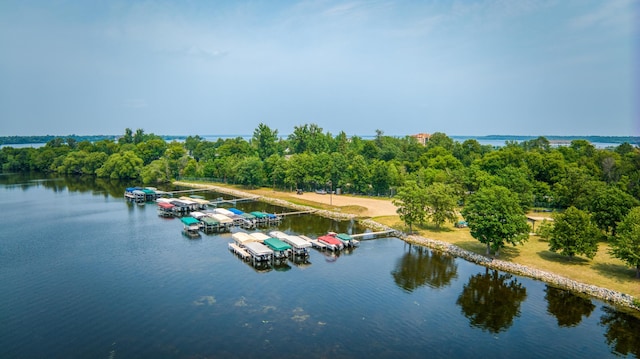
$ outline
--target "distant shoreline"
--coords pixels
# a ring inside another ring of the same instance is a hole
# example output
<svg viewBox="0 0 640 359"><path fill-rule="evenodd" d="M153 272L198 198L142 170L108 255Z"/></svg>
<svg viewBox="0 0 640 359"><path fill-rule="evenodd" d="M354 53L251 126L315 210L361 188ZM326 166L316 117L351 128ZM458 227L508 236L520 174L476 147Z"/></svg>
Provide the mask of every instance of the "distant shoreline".
<svg viewBox="0 0 640 359"><path fill-rule="evenodd" d="M481 136L465 135L446 135L455 141L462 142L468 139L474 139L480 141L514 141L518 142L532 140L539 137L543 137L550 141L563 141L586 140L594 144L607 144L618 145L626 142L635 145L640 145L640 136L611 136L589 135L585 136L569 135L551 135L547 136L543 135L538 136L528 135L485 135ZM22 136L0 136L0 146L21 145L43 145L52 140L57 138L64 139L72 138L77 141L87 141L94 142L102 140L116 140L122 135L44 135ZM234 134L229 135L223 134L213 134L209 135L197 135L206 140L214 139L240 138L250 139L253 135L245 134L246 135ZM184 140L190 135L158 135L166 141L180 140ZM367 139L377 137L374 135L359 135L359 137ZM405 137L400 135L391 135L391 137ZM282 135L281 137L285 138L289 135Z"/></svg>

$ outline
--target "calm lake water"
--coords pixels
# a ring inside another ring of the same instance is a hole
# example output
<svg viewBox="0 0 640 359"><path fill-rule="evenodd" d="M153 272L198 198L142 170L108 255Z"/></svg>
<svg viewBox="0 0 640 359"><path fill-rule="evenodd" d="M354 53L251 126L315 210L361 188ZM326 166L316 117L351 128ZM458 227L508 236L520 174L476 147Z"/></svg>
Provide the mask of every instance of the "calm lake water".
<svg viewBox="0 0 640 359"><path fill-rule="evenodd" d="M577 358L640 357L640 320L598 300L580 297L533 280L490 270L455 258L439 255L391 237L361 242L361 247L337 257L313 250L307 263L292 263L261 271L235 257L227 248L231 234L205 235L193 241L184 237L180 220L159 218L153 203L142 206L127 203L121 196L126 183L87 179L42 179L5 175L0 176L0 205L2 212L0 231L0 358L243 358L251 357L312 358L466 358L470 357L525 358ZM362 232L356 225L307 215L289 217L277 228L286 232L316 236L329 231ZM284 210L261 203L237 203L240 210Z"/></svg>

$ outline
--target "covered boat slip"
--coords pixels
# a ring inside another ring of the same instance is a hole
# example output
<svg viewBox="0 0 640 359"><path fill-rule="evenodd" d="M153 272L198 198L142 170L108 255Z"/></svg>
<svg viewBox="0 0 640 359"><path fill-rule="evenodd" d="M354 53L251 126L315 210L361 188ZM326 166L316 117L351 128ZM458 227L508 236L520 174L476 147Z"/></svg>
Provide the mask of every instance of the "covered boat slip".
<svg viewBox="0 0 640 359"><path fill-rule="evenodd" d="M291 251L292 247L288 244L276 238L268 238L264 240L264 244L268 247L273 250L275 258L284 258L288 257Z"/></svg>
<svg viewBox="0 0 640 359"><path fill-rule="evenodd" d="M244 244L244 249L250 254L255 261L269 261L273 259L274 251L268 247L261 243L257 242L248 242Z"/></svg>
<svg viewBox="0 0 640 359"><path fill-rule="evenodd" d="M193 217L183 217L179 220L184 224L184 228L183 233L188 236L193 238L195 237L199 237L200 221Z"/></svg>
<svg viewBox="0 0 640 359"><path fill-rule="evenodd" d="M359 245L359 241L353 238L348 234L344 233L339 233L335 235L339 240L343 241L344 245L347 246L351 247L355 247Z"/></svg>
<svg viewBox="0 0 640 359"><path fill-rule="evenodd" d="M257 242L257 239L245 232L237 232L232 234L232 239L239 245L243 247L248 243L253 242Z"/></svg>
<svg viewBox="0 0 640 359"><path fill-rule="evenodd" d="M249 235L256 239L256 241L263 243L266 240L270 238L272 238L261 232L253 232L249 234Z"/></svg>
<svg viewBox="0 0 640 359"><path fill-rule="evenodd" d="M158 202L158 213L160 216L169 217L173 216L175 212L174 211L175 206L173 204L169 203L162 202Z"/></svg>
<svg viewBox="0 0 640 359"><path fill-rule="evenodd" d="M298 236L290 235L280 231L272 231L268 234L275 238L277 238L288 244L292 247L292 251L294 255L305 255L305 256L309 254L308 247L309 249L312 245L311 243Z"/></svg>
<svg viewBox="0 0 640 359"><path fill-rule="evenodd" d="M318 237L318 241L326 245L329 250L336 251L341 250L344 248L344 244L342 240L338 239L335 235L329 234L326 235Z"/></svg>
<svg viewBox="0 0 640 359"><path fill-rule="evenodd" d="M212 218L208 216L203 216L205 217L200 218L201 225L203 230L204 231L208 233L216 231L224 230L226 228L223 226L221 226L219 222L213 218Z"/></svg>
<svg viewBox="0 0 640 359"><path fill-rule="evenodd" d="M229 210L224 208L216 208L211 212L221 215L225 216L233 220L233 225L245 228L253 228L255 225L253 221L249 220L242 215L238 214L234 211Z"/></svg>
<svg viewBox="0 0 640 359"><path fill-rule="evenodd" d="M196 198L192 197L194 196L188 197L182 196L177 199L187 202L197 204L198 208L201 209L206 209L209 203L210 202L204 199Z"/></svg>
<svg viewBox="0 0 640 359"><path fill-rule="evenodd" d="M215 213L206 213L208 217L210 217L217 221L220 225L228 229L232 226L233 226L233 219L223 215Z"/></svg>
<svg viewBox="0 0 640 359"><path fill-rule="evenodd" d="M129 187L125 189L124 196L126 199L140 203L156 200L160 195L154 188L146 187L145 188L139 187Z"/></svg>

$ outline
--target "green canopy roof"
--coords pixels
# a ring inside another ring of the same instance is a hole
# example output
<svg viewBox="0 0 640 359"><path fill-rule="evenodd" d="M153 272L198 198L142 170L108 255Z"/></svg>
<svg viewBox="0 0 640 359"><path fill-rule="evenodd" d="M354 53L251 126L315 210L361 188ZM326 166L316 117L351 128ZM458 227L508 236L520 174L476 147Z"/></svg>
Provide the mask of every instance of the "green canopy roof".
<svg viewBox="0 0 640 359"><path fill-rule="evenodd" d="M259 219L263 219L267 217L267 215L265 213L257 211L253 212L251 212L249 213L255 216L255 217Z"/></svg>
<svg viewBox="0 0 640 359"><path fill-rule="evenodd" d="M276 238L269 238L265 240L264 239L264 244L271 248L272 250L277 251L284 251L292 248L291 247L290 245Z"/></svg>
<svg viewBox="0 0 640 359"><path fill-rule="evenodd" d="M198 224L199 222L196 218L192 217L182 217L181 220L185 225L189 225Z"/></svg>
<svg viewBox="0 0 640 359"><path fill-rule="evenodd" d="M344 241L348 241L352 240L351 236L345 233L340 233L335 236L338 238Z"/></svg>
<svg viewBox="0 0 640 359"><path fill-rule="evenodd" d="M207 225L218 225L219 223L218 221L213 218L204 216L206 217L203 217L199 220L201 221Z"/></svg>

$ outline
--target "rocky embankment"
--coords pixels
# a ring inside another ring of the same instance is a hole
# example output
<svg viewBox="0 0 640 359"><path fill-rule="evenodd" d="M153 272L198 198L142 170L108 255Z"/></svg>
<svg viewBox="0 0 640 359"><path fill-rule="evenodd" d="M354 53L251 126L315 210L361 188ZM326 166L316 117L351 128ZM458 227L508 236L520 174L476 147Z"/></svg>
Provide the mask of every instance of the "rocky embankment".
<svg viewBox="0 0 640 359"><path fill-rule="evenodd" d="M458 257L483 266L543 281L553 286L569 290L576 293L582 293L615 304L640 311L640 306L637 305L638 301L629 295L604 288L582 283L551 273L510 262L494 259L468 251L446 242L413 235L408 235L396 230L395 235L409 243L425 246L436 251ZM306 206L294 204L284 200L267 197L260 197L261 201L301 211L312 211L316 214L328 218L338 220L347 220L358 219L355 215L325 210L319 210ZM213 185L197 184L182 182L177 182L173 184L198 188L205 188L237 197L253 197L250 193ZM393 229L369 219L359 219L360 224L375 232Z"/></svg>

